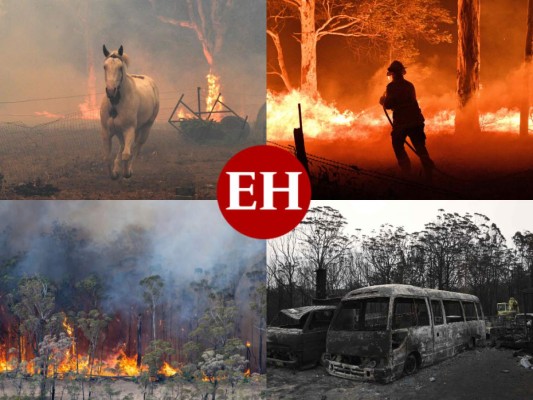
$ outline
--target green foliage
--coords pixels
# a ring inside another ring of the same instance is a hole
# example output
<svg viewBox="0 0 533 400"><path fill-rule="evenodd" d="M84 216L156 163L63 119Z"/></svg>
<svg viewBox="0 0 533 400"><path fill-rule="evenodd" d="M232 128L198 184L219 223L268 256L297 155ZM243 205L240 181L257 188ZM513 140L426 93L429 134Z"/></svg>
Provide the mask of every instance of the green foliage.
<svg viewBox="0 0 533 400"><path fill-rule="evenodd" d="M164 363L164 357L173 354L174 350L171 344L165 341L161 340L155 340L150 343L142 360L144 364L148 365L149 369L148 373L150 377L156 377L158 372Z"/></svg>
<svg viewBox="0 0 533 400"><path fill-rule="evenodd" d="M145 302L151 306L155 304L161 295L164 284L163 279L158 275L152 275L141 280L139 283L144 290L143 295Z"/></svg>
<svg viewBox="0 0 533 400"><path fill-rule="evenodd" d="M203 316L199 320L197 328L190 332L189 338L198 338L209 347L216 348L220 348L224 347L229 338L234 336L237 313L237 308L233 300L225 301L219 296L213 295L211 299L211 304L206 310Z"/></svg>
<svg viewBox="0 0 533 400"><path fill-rule="evenodd" d="M89 376L92 376L94 357L101 333L112 319L105 314L101 314L99 310L92 310L87 313L82 311L78 313L77 323L86 338L89 342Z"/></svg>
<svg viewBox="0 0 533 400"><path fill-rule="evenodd" d="M13 311L21 321L21 329L22 333L34 333L38 330L43 328L43 321L48 321L55 307L55 303L54 290L47 281L38 277L33 277L29 278L24 278L19 282L18 293L18 300L13 306Z"/></svg>
<svg viewBox="0 0 533 400"><path fill-rule="evenodd" d="M75 288L80 291L84 298L88 298L90 307L94 309L98 308L99 303L103 296L103 286L100 278L95 275L90 275L90 276L76 283Z"/></svg>

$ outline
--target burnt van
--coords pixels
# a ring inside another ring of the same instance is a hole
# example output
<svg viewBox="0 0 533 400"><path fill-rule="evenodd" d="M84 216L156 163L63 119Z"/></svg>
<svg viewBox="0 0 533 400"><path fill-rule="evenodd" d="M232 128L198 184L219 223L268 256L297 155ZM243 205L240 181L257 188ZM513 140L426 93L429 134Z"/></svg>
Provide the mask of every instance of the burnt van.
<svg viewBox="0 0 533 400"><path fill-rule="evenodd" d="M473 295L423 288L407 285L392 284L367 287L349 292L342 300L336 310L327 334L325 358L329 374L344 378L385 382L390 382L403 375L413 374L420 368L450 357L467 348L484 345L486 337L484 317L479 299Z"/></svg>

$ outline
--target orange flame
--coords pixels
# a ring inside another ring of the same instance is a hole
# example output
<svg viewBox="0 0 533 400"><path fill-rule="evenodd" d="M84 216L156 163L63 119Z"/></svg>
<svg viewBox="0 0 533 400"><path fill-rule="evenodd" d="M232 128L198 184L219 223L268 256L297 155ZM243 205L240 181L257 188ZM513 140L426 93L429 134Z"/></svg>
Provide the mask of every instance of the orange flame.
<svg viewBox="0 0 533 400"><path fill-rule="evenodd" d="M206 106L206 111L209 112L213 109L213 111L220 111L222 108L220 104L218 104L213 108L218 97L218 101L223 101L223 96L217 97L219 96L220 92L220 76L215 75L211 70L206 77L207 81L208 91L207 89ZM217 114L212 115L212 119L218 120Z"/></svg>
<svg viewBox="0 0 533 400"><path fill-rule="evenodd" d="M171 377L177 374L182 374L182 371L178 368L174 368L171 366L166 362L165 361L163 365L158 372L160 374L169 377Z"/></svg>
<svg viewBox="0 0 533 400"><path fill-rule="evenodd" d="M292 140L293 129L299 126L298 111L297 105L301 103L304 130L305 136L311 138L329 139L338 138L367 138L377 130L390 129L389 123L386 118L382 108L378 105L357 113L348 110L340 111L334 104L330 104L319 98L315 99L295 90L282 94L267 93L267 119L269 140ZM494 112L481 112L479 118L481 127L483 131L519 133L520 113L518 109L502 108ZM455 110L441 110L435 113L426 115L426 133L432 134L445 133L453 133L455 128ZM424 111L424 100L423 97L420 101L420 106Z"/></svg>

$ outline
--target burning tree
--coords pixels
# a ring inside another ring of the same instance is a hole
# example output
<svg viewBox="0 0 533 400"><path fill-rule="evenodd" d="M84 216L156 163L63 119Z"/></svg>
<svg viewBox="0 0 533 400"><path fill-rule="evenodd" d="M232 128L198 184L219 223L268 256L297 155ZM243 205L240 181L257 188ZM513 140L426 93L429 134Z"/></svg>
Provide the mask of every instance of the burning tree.
<svg viewBox="0 0 533 400"><path fill-rule="evenodd" d="M250 295L245 289L236 300L237 287L242 278L258 261L255 253L238 258L235 265L221 267L216 263L225 258L219 254L211 259L218 272L211 272L209 261L202 259L204 266L197 286L183 280L182 268L162 268L171 262L147 245L149 230L138 223L127 226L109 236L109 241L101 242L87 229L47 221L45 229L27 234L33 238L14 243L8 229L0 231L0 241L5 244L4 259L0 261L0 377L19 387L17 394L24 396L23 387L31 391L30 383L42 384L41 393L49 398L56 379L61 379L61 386L74 398L112 398L102 395L102 382L122 377L147 382L146 389L154 391L154 396L160 396L167 382L171 381L187 390L211 387L210 378L205 378L199 365L204 351L211 350L223 355L224 367L219 385L228 388L234 379L247 377L244 370L231 369L245 354L244 345L249 335L243 333L241 315L247 313L245 324L251 324L256 318L250 310ZM184 355L182 341L187 337L198 346L195 354ZM161 259L153 268L156 273L142 280L147 261ZM191 364L199 379L186 374L185 364ZM153 329L135 329L136 322ZM140 349L146 349L138 365ZM27 278L29 270L35 275ZM28 244L21 250L21 242ZM158 313L145 312L147 308ZM187 235L186 245L191 243ZM234 371L233 379L228 373Z"/></svg>
<svg viewBox="0 0 533 400"><path fill-rule="evenodd" d="M292 88L286 65L282 44L283 29L290 23L298 20L301 30L293 35L299 43L301 52L300 75L300 90L313 97L318 96L317 57L317 43L326 36L338 36L352 41L352 49L358 50L374 48L389 59L393 57L412 57L416 52L413 39L421 38L431 43L451 42L451 35L440 28L442 24L450 24L452 21L447 11L440 6L437 0L401 0L365 0L361 2L325 0L274 0L269 2L267 20L267 33L276 48L277 66L270 68L269 74L279 76L288 90Z"/></svg>
<svg viewBox="0 0 533 400"><path fill-rule="evenodd" d="M209 67L209 72L207 76L208 90L208 95L206 101L206 109L210 110L215 102L220 90L220 86L219 82L220 78L216 71L217 58L221 51L227 29L226 17L231 10L233 5L233 0L186 0L187 14L189 19L175 19L160 15L158 17L162 22L181 27L193 30L201 44L204 57Z"/></svg>
<svg viewBox="0 0 533 400"><path fill-rule="evenodd" d="M92 310L88 313L80 312L78 316L78 323L85 336L89 341L88 368L89 377L92 377L94 362L97 348L102 332L109 323L110 319L107 315L101 313L97 310Z"/></svg>
<svg viewBox="0 0 533 400"><path fill-rule="evenodd" d="M32 338L31 345L34 355L37 357L39 353L39 345L42 341L45 335L49 332L51 319L55 308L55 303L54 290L47 281L38 277L22 279L18 288L18 295L13 306L13 311L21 321L20 330L20 334L27 334Z"/></svg>
<svg viewBox="0 0 533 400"><path fill-rule="evenodd" d="M526 35L525 48L524 83L523 96L520 113L520 136L527 136L529 133L529 108L530 86L531 64L533 57L533 0L528 0L527 32Z"/></svg>
<svg viewBox="0 0 533 400"><path fill-rule="evenodd" d="M479 90L480 46L480 0L458 0L458 39L457 62L457 80L458 108L456 113L455 126L457 131L469 130L475 133L479 133L480 129L479 118L477 106L477 97Z"/></svg>

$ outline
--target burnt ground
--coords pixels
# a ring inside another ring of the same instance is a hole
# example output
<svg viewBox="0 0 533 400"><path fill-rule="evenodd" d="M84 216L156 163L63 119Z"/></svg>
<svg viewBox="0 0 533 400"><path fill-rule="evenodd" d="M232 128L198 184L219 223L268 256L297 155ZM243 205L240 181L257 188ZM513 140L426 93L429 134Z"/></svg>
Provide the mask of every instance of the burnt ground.
<svg viewBox="0 0 533 400"><path fill-rule="evenodd" d="M177 199L181 198L202 199L215 199L218 176L226 161L243 148L262 143L253 131L246 140L214 140L198 143L184 137L168 124L162 123L156 124L133 167L133 176L129 179L110 180L102 159L102 146L97 121L64 120L33 128L4 124L0 125L0 198L7 199ZM117 144L114 138L115 152Z"/></svg>
<svg viewBox="0 0 533 400"><path fill-rule="evenodd" d="M427 147L432 158L440 171L434 172L433 183L429 185L423 180L421 165L416 155L406 147L412 166L412 173L408 176L401 175L390 142L390 133L387 129L370 133L363 139L354 132L353 137L345 136L331 140L306 139L306 150L308 154L323 157L327 160L319 160L309 156L313 188L313 199L533 199L533 136L524 139L513 133L500 133L482 132L481 136L469 137L453 134L428 134ZM329 159L343 163L341 167L332 165ZM293 145L293 142L276 142L282 145Z"/></svg>
<svg viewBox="0 0 533 400"><path fill-rule="evenodd" d="M153 392L150 396L149 389L139 382L135 382L132 378L115 379L106 378L92 381L91 398L95 399L122 400L143 400L147 399L158 400L178 399L183 400L195 400L203 398L208 393L212 393L212 385L205 383L195 384L170 380L155 383ZM266 384L264 375L254 374L249 380L238 383L233 387L223 382L218 387L216 393L216 399L239 400L258 400L262 398ZM0 374L0 399L13 400L25 400L38 399L39 388L38 383L30 378L22 382L18 380ZM55 400L80 400L87 397L88 393L87 383L85 382L84 396L82 396L80 381L58 380L56 384ZM19 383L21 385L20 398L17 394ZM45 399L50 399L50 394Z"/></svg>
<svg viewBox="0 0 533 400"><path fill-rule="evenodd" d="M533 398L533 370L528 370L519 365L519 357L513 357L513 351L493 348L478 348L472 351L463 352L452 358L435 365L422 369L412 376L402 378L389 384L365 383L352 381L331 376L321 367L305 371L293 371L281 368L269 367L267 376L269 399L280 399L331 400L337 399L381 400L435 399L454 400L529 399ZM433 383L429 378L434 378Z"/></svg>

